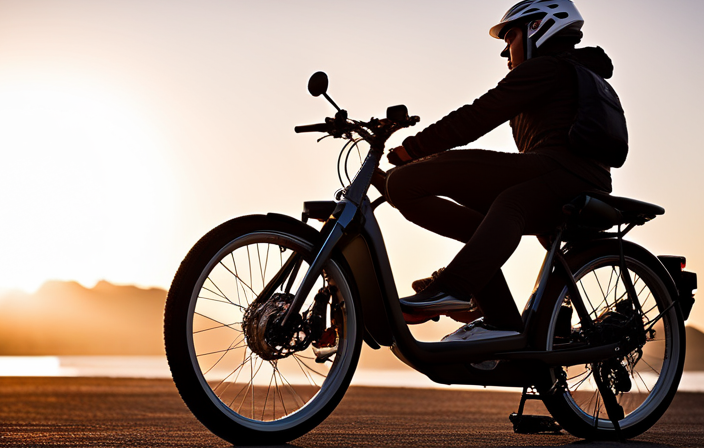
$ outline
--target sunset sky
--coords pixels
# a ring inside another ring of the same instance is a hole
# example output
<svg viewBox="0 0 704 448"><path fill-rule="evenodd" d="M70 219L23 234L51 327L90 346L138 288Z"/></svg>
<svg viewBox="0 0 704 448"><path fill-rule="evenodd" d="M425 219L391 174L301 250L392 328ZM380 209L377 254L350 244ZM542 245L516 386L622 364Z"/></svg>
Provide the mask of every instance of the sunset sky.
<svg viewBox="0 0 704 448"><path fill-rule="evenodd" d="M339 186L335 169L340 141L293 134L294 125L319 122L334 111L324 100L308 96L307 78L318 69L329 73L330 95L356 119L383 115L387 106L402 103L421 118L420 129L492 88L507 73L506 61L498 56L504 45L487 34L515 0L408 0L333 2L328 1L128 0L0 0L0 290L19 289L31 292L48 279L75 280L89 287L102 279L115 283L166 288L188 249L209 229L234 216L272 211L299 217L303 200L330 199ZM703 199L701 129L704 118L703 64L700 31L704 2L693 0L580 0L576 3L586 20L584 45L601 45L615 62L613 83L626 109L632 151L624 168L614 171L614 193L656 203L666 208L666 215L631 233L630 238L657 254L687 255L690 269L704 277ZM378 212L401 294L410 294L410 282L446 265L460 246L411 225L387 205ZM529 293L544 251L528 236L505 269L515 296L521 307ZM469 147L516 151L507 124ZM704 304L696 304L691 322L704 330ZM398 134L389 144L396 144L418 129Z"/></svg>

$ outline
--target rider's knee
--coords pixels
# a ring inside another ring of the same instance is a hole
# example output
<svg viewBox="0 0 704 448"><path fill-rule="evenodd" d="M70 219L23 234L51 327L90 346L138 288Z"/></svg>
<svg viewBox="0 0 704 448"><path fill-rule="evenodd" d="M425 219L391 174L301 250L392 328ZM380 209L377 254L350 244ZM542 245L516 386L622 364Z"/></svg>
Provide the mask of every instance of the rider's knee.
<svg viewBox="0 0 704 448"><path fill-rule="evenodd" d="M398 204L404 204L404 194L405 189L403 180L405 176L401 172L403 167L397 167L387 171L386 182L386 191L388 203L393 207L399 209Z"/></svg>

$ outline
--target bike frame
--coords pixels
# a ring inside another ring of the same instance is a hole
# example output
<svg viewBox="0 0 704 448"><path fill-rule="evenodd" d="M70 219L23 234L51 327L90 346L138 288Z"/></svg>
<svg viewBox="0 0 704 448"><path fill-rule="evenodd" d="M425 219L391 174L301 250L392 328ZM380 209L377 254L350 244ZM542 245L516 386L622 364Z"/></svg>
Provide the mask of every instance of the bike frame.
<svg viewBox="0 0 704 448"><path fill-rule="evenodd" d="M616 356L622 350L630 350L623 342L603 346L554 351L531 349L529 344L536 331L536 315L552 278L560 276L569 289L571 300L585 327L592 323L561 248L564 226L558 230L546 255L533 292L524 311L525 330L519 335L479 341L457 342L420 342L413 337L403 317L394 278L381 231L373 211L383 200L371 203L367 195L374 171L378 168L384 148L382 143L377 147L373 144L359 171L349 186L343 191L341 201L329 204L335 207L321 231L324 240L297 291L286 318L300 311L302 304L327 261L338 253L344 258L354 279L361 304L365 329L365 340L370 347L390 346L394 354L405 363L439 383L528 387L544 381L552 366L563 366L597 362ZM489 371L473 365L488 360L501 360L497 367Z"/></svg>

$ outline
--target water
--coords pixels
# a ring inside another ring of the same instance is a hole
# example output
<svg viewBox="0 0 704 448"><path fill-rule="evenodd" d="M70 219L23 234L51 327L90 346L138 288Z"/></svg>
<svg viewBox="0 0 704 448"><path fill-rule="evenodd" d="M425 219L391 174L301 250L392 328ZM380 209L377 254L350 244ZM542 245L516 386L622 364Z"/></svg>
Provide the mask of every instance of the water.
<svg viewBox="0 0 704 448"><path fill-rule="evenodd" d="M165 358L161 356L76 356L0 357L0 376L79 377L144 378L158 378L165 379L172 378ZM390 387L426 388L447 388L473 390L484 390L482 386L448 386L435 383L423 375L410 369L402 370L383 370L361 369L356 372L352 382L352 385ZM684 372L679 390L689 392L704 392L704 372L698 371ZM488 387L485 390L500 391L518 391L519 389Z"/></svg>

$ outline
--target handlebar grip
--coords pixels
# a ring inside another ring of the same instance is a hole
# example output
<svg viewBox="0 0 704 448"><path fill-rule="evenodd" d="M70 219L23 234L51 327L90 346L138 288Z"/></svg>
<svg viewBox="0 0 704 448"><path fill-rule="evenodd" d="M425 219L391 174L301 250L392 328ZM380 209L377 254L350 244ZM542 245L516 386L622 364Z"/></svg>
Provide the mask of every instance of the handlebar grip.
<svg viewBox="0 0 704 448"><path fill-rule="evenodd" d="M326 123L318 123L320 124L305 125L297 126L293 129L296 133L315 132L329 132L330 126Z"/></svg>

